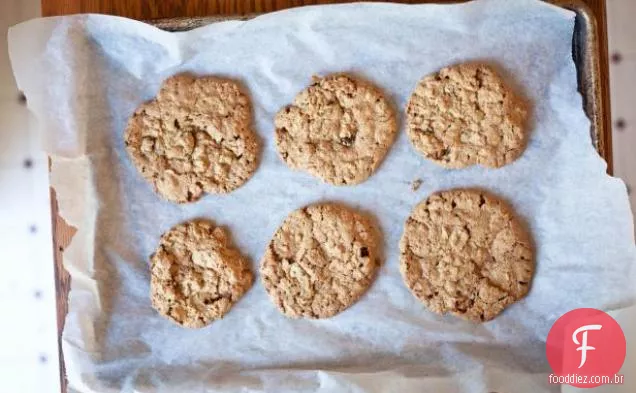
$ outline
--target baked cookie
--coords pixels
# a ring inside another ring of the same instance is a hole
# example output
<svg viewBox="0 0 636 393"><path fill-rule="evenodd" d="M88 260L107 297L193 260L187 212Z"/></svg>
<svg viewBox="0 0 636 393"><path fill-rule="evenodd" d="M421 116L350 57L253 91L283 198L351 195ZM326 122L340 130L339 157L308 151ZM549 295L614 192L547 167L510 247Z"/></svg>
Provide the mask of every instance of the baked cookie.
<svg viewBox="0 0 636 393"><path fill-rule="evenodd" d="M389 104L377 88L342 74L335 74L322 78L314 77L311 85L296 96L293 104L279 111L275 118L275 141L279 155L287 165L293 169L303 170L333 185L351 185L360 183L367 179L377 168L395 139L397 129L396 116Z"/></svg>
<svg viewBox="0 0 636 393"><path fill-rule="evenodd" d="M337 314L353 304L367 289L373 280L379 264L378 245L380 237L369 219L342 205L328 203L312 205L292 212L286 219L273 237L261 262L261 274L263 283L271 299L283 314L293 318L326 318Z"/></svg>
<svg viewBox="0 0 636 393"><path fill-rule="evenodd" d="M150 259L151 269L151 305L162 315L182 326L192 328L200 328L215 320L222 318L252 285L253 277L248 261L231 245L229 236L223 229L203 220L195 220L175 226L161 237L160 245Z"/></svg>
<svg viewBox="0 0 636 393"><path fill-rule="evenodd" d="M497 198L482 191L470 190L454 190L436 193L416 206L407 221L400 244L400 268L404 281L413 294L432 311L441 314L450 313L471 321L488 321L498 315L504 308L525 296L528 291L534 268L534 257L529 234L523 228L507 205Z"/></svg>
<svg viewBox="0 0 636 393"><path fill-rule="evenodd" d="M522 153L527 141L525 126L528 112L523 101L504 85L501 79L491 67L481 64L462 64L441 69L438 73L426 77L421 80L410 97L407 108L407 133L415 149L426 157L447 168L462 168L477 164L487 167L496 168L501 167L517 159Z"/></svg>
<svg viewBox="0 0 636 393"><path fill-rule="evenodd" d="M259 144L255 133L251 128L251 102L235 82L214 77L194 77L184 73L167 79L163 84L156 98L141 105L129 120L125 134L125 145L136 167L153 186L156 192L166 199L178 203L195 202L205 193L228 193L244 184L256 170L258 162Z"/></svg>

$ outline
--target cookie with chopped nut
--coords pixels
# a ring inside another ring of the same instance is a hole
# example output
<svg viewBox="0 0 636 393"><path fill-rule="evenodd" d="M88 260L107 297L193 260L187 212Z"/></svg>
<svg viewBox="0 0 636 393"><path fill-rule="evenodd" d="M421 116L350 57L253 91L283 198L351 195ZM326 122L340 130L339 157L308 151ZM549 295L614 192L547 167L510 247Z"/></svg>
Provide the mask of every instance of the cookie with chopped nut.
<svg viewBox="0 0 636 393"><path fill-rule="evenodd" d="M515 217L508 205L494 196L482 191L458 189L436 193L416 206L407 220L400 243L400 268L404 281L413 294L431 311L441 314L449 313L473 321L487 321L493 319L507 307L527 294L534 270L534 253L529 234Z"/></svg>
<svg viewBox="0 0 636 393"><path fill-rule="evenodd" d="M355 303L370 286L380 264L378 245L381 238L369 218L343 205L330 203L309 206L292 212L285 220L272 239L261 262L261 275L262 281L271 299L283 314L293 318L327 318L339 313Z"/></svg>
<svg viewBox="0 0 636 393"><path fill-rule="evenodd" d="M407 117L407 133L414 148L425 157L447 168L461 168L477 165L493 168L501 167L514 161L521 155L526 146L528 135L526 128L528 110L524 101L506 86L494 69L487 65L470 63L444 68L437 73L425 77L419 82L411 96L406 109Z"/></svg>
<svg viewBox="0 0 636 393"><path fill-rule="evenodd" d="M165 199L179 203L195 202L205 193L228 193L243 185L252 175L258 166L259 143L251 124L251 105L248 97L234 81L213 77L196 77L186 74L180 74L167 79L163 84L156 98L141 105L129 120L124 136L126 148L133 162L144 178L152 184L155 191Z"/></svg>
<svg viewBox="0 0 636 393"><path fill-rule="evenodd" d="M227 232L208 221L194 220L176 226L162 236L158 248L150 258L151 280L151 289L150 294L152 305L161 315L184 327L199 328L223 317L231 308L247 291L253 283L253 275L248 261L231 243Z"/></svg>
<svg viewBox="0 0 636 393"><path fill-rule="evenodd" d="M374 86L343 74L335 74L322 78L314 77L311 85L296 96L293 104L279 111L275 118L275 142L279 155L290 168L307 172L333 185L353 185L363 182L375 171L387 153L395 138L397 131L397 125L395 113L381 92Z"/></svg>

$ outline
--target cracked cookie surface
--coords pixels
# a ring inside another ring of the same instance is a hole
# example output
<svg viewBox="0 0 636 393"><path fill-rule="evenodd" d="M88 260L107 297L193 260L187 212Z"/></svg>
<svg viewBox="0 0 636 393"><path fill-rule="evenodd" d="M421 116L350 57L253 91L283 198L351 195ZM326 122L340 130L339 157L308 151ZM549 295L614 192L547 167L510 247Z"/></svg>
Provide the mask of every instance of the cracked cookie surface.
<svg viewBox="0 0 636 393"><path fill-rule="evenodd" d="M534 272L534 255L529 235L515 218L511 209L501 200L485 192L476 190L451 190L434 194L416 206L407 220L400 243L400 268L404 281L413 294L432 311L441 314L449 312L465 319L479 322L493 319L506 307L526 295Z"/></svg>
<svg viewBox="0 0 636 393"><path fill-rule="evenodd" d="M292 212L285 220L272 239L261 262L261 278L270 298L283 314L293 318L326 318L341 312L357 301L372 283L380 263L378 252L380 237L370 219L343 205L330 203L309 206Z"/></svg>
<svg viewBox="0 0 636 393"><path fill-rule="evenodd" d="M527 133L525 129L528 111L524 102L505 86L502 80L492 68L486 65L469 63L441 69L438 73L424 77L418 84L411 96L407 106L407 132L410 140L415 149L427 158L447 168L462 168L478 164L486 167L497 168L510 163L521 155L527 143Z"/></svg>
<svg viewBox="0 0 636 393"><path fill-rule="evenodd" d="M387 153L395 138L397 131L397 126L395 113L379 90L368 83L359 81L343 74L335 74L322 78L314 77L311 85L296 96L293 104L279 111L275 118L275 141L279 155L290 168L305 171L333 185L353 185L363 182L373 173Z"/></svg>
<svg viewBox="0 0 636 393"><path fill-rule="evenodd" d="M186 74L180 74L165 80L156 98L141 105L129 120L125 134L125 144L134 164L146 180L152 184L155 191L165 199L179 203L195 202L205 193L228 193L241 186L252 176L258 165L259 142L251 126L251 107L249 99L235 82L214 77L196 77Z"/></svg>
<svg viewBox="0 0 636 393"><path fill-rule="evenodd" d="M161 315L184 327L199 328L223 317L253 284L253 276L248 262L230 242L229 235L223 229L203 220L195 220L175 226L161 237L160 245L150 259L151 277L151 289L150 293L152 305Z"/></svg>

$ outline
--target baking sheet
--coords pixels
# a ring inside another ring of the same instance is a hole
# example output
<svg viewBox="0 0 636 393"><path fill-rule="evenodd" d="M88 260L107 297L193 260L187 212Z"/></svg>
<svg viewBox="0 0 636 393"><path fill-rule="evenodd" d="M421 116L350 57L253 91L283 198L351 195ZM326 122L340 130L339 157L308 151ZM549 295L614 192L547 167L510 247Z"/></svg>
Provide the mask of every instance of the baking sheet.
<svg viewBox="0 0 636 393"><path fill-rule="evenodd" d="M553 321L567 310L584 306L611 310L633 305L636 253L633 241L633 227L624 183L605 175L605 164L591 146L588 121L583 112L571 52L574 13L532 0L483 0L461 5L421 5L359 4L302 8L265 15L249 21L224 22L184 33L168 33L132 20L95 15L42 19L21 24L9 31L10 53L17 82L44 127L43 146L52 156L51 181L57 192L61 215L79 230L63 258L73 280L63 342L70 392L362 391L501 391L534 392L559 390L547 384L550 371L544 356L544 340ZM503 169L444 170L417 155L402 129L385 162L367 182L355 187L338 188L322 184L310 176L289 170L276 156L272 138L274 113L309 83L310 75L339 71L353 72L382 86L400 114L417 80L440 67L469 59L493 62L533 105L531 141L523 157ZM333 318L322 321L289 320L279 314L258 282L224 319L202 330L184 330L158 316L149 305L147 260L162 233L181 220L204 216L230 228L235 242L251 258L254 271L271 235L290 211L320 199L343 201L376 214L385 237L385 261L375 284L355 306ZM537 246L537 270L529 296L493 321L480 325L430 314L406 289L399 275L397 246L403 223L413 206L434 191L461 186L486 188L508 199L530 226ZM228 196L208 196L194 205L178 206L158 199L134 168L123 148L122 136L127 118L141 102L154 96L163 78L181 71L223 75L242 80L251 92L256 127L264 146L260 168L249 182ZM417 192L410 191L411 181L424 180Z"/></svg>

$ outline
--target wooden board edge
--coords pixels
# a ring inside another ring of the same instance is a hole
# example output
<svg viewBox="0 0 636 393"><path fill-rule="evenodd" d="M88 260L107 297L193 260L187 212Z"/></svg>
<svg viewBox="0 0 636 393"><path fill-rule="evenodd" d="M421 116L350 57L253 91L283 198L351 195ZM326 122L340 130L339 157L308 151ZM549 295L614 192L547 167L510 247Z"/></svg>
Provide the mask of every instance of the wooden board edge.
<svg viewBox="0 0 636 393"><path fill-rule="evenodd" d="M50 195L52 226L55 282L57 317L58 347L58 354L60 370L60 376L61 392L67 392L67 383L66 372L62 348L62 336L65 320L68 310L68 297L70 290L71 277L65 269L63 265L63 253L65 249L71 242L73 237L77 231L76 227L71 226L60 216L58 203L55 189L50 187Z"/></svg>

